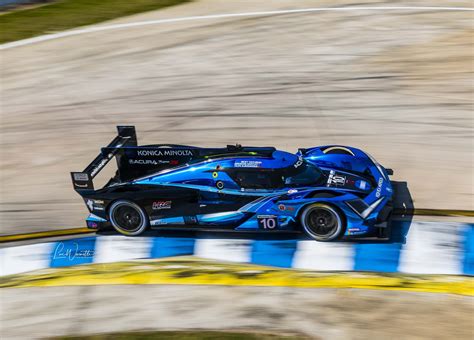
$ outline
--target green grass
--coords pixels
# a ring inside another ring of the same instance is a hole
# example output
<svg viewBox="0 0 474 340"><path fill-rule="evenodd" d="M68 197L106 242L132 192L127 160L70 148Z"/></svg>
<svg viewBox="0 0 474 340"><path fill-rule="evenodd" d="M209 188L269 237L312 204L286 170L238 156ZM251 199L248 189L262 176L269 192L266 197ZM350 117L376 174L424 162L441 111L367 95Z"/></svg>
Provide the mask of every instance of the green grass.
<svg viewBox="0 0 474 340"><path fill-rule="evenodd" d="M257 340L294 340L307 339L300 336L288 336L269 334L242 333L232 332L197 331L196 331L164 331L160 332L148 332L126 333L119 333L74 337L59 337L53 339L60 340L141 340L152 339L175 340Z"/></svg>
<svg viewBox="0 0 474 340"><path fill-rule="evenodd" d="M0 43L2 43L29 38L34 36L66 30L80 26L89 25L108 20L120 17L167 7L191 1L192 0L64 0L41 6L12 12L0 15Z"/></svg>

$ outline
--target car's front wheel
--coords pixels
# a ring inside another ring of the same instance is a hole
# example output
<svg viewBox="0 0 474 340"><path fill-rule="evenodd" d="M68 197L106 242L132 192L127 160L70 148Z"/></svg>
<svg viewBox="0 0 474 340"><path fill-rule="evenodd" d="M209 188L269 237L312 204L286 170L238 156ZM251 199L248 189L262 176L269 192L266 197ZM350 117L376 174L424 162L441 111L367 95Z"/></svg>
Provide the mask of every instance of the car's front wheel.
<svg viewBox="0 0 474 340"><path fill-rule="evenodd" d="M148 226L148 219L146 214L144 210L139 206L135 203L130 201L124 200L120 200L113 203L112 204L109 209L109 213L110 221L114 228L120 233L124 235L131 236L135 236L140 234L145 231Z"/></svg>
<svg viewBox="0 0 474 340"><path fill-rule="evenodd" d="M305 207L301 214L300 220L304 230L308 236L318 241L331 241L336 239L341 236L344 231L343 219L335 208L329 205L321 203L316 203Z"/></svg>

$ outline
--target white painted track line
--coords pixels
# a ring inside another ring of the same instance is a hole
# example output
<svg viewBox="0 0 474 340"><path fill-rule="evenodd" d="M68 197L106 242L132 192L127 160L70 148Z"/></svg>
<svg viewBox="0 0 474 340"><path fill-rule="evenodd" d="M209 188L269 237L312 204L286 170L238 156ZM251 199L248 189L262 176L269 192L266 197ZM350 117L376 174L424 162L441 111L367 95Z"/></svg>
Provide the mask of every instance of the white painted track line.
<svg viewBox="0 0 474 340"><path fill-rule="evenodd" d="M16 274L50 267L51 257L51 251L52 253L54 243L41 243L37 244L13 247L0 249L0 276Z"/></svg>
<svg viewBox="0 0 474 340"><path fill-rule="evenodd" d="M325 271L329 270L350 271L354 269L354 250L351 244L347 243L332 243L316 242L312 240L298 242L296 252L293 259L292 266L294 268L301 269Z"/></svg>
<svg viewBox="0 0 474 340"><path fill-rule="evenodd" d="M98 237L96 241L97 242L94 254L94 263L102 263L117 262L138 259L149 258L153 240L149 238L139 237L133 238L122 236L109 236L105 237Z"/></svg>
<svg viewBox="0 0 474 340"><path fill-rule="evenodd" d="M223 261L240 262L251 262L251 241L244 239L197 239L196 241L194 255L198 257Z"/></svg>
<svg viewBox="0 0 474 340"><path fill-rule="evenodd" d="M4 50L8 49L60 38L102 31L129 28L141 26L162 24L180 22L185 21L221 19L239 17L268 16L286 14L308 13L315 12L348 11L346 12L357 11L376 11L380 12L393 11L411 11L415 10L432 11L474 11L474 8L462 7L441 7L419 6L391 6L389 7L344 7L322 8L314 8L268 11L264 11L237 13L217 14L211 15L197 16L163 19L135 22L120 24L96 26L50 34L12 42L0 45L0 50Z"/></svg>
<svg viewBox="0 0 474 340"><path fill-rule="evenodd" d="M453 223L418 222L415 227L411 227L407 236L407 241L400 256L400 260L399 271L405 273L428 274L447 274L458 275L463 273L462 266L462 259L464 255L463 243L464 241L462 236L466 227L465 225Z"/></svg>

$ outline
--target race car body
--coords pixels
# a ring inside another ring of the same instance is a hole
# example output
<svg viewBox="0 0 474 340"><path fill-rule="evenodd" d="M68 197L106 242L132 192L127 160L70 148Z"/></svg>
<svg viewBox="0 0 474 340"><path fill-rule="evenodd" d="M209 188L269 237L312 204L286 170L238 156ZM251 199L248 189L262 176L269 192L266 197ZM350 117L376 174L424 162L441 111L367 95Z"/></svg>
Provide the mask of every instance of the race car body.
<svg viewBox="0 0 474 340"><path fill-rule="evenodd" d="M161 144L138 146L134 126L118 126L118 135L94 160L83 172L71 172L74 188L83 198L90 212L86 222L89 228L100 229L111 225L120 233L132 236L142 234L147 228L166 229L194 229L258 232L304 232L310 237L319 241L331 241L343 236L350 237L371 236L386 237L391 209L392 188L389 178L389 172L366 153L356 148L332 145L301 149L295 154L278 150L272 147L243 147L239 145L222 148L202 148L193 146ZM94 190L93 179L112 158L116 158L118 171L102 189Z"/></svg>

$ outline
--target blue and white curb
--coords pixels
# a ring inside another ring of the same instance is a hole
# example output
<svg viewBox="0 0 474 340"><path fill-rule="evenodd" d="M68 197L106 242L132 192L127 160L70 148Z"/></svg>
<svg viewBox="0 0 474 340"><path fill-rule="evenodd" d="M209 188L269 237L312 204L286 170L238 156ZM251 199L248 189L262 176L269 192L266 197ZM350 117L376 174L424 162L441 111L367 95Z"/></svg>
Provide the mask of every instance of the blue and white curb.
<svg viewBox="0 0 474 340"><path fill-rule="evenodd" d="M225 261L251 263L261 265L321 271L357 271L396 272L422 274L439 274L474 275L474 224L458 223L410 222L398 222L397 227L400 232L393 243L343 242L323 243L310 240L284 239L197 238L185 237L142 237L106 236L88 237L57 242L44 243L0 249L1 263L1 276L41 269L92 263L105 263L144 259L191 255L203 258Z"/></svg>

